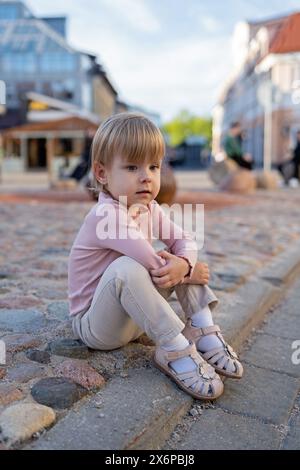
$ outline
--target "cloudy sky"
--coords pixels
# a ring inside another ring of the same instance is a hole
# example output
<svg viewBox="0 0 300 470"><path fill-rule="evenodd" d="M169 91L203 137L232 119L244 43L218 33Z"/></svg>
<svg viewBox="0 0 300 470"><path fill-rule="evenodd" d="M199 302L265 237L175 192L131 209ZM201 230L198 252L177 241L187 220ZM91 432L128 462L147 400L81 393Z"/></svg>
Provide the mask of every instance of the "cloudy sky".
<svg viewBox="0 0 300 470"><path fill-rule="evenodd" d="M243 19L257 20L300 10L300 0L214 0L49 0L27 0L27 4L37 16L52 16L64 14L68 16L68 38L71 45L82 50L97 54L122 99L160 113L163 120L171 119L179 110L185 108L199 115L209 115L217 97L220 86L228 74L232 65L231 46L231 36L236 22Z"/></svg>

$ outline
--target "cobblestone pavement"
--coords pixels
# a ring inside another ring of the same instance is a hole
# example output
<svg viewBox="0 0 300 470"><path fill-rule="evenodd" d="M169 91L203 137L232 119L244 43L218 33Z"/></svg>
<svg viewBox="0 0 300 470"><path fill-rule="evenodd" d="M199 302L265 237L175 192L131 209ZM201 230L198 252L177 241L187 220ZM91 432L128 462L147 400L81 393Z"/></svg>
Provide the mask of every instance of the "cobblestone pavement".
<svg viewBox="0 0 300 470"><path fill-rule="evenodd" d="M125 377L128 367L143 367L147 365L153 348L145 337L123 349L108 353L90 351L83 345L73 339L68 313L67 292L67 261L70 248L85 215L92 206L94 202L53 202L28 199L21 202L12 200L0 201L0 339L6 343L6 365L0 366L0 417L1 439L4 445L14 445L33 436L38 436L42 430L60 420L82 397L93 395L94 391L106 386L116 373ZM288 248L300 238L299 214L300 210L300 192L296 190L280 190L273 192L258 192L252 196L234 196L220 194L190 193L190 200L199 203L213 197L216 203L212 208L221 207L223 199L230 198L233 202L223 208L205 212L205 245L198 258L208 262L212 273L210 285L225 304L234 301L235 290L246 281L250 275ZM178 306L175 298L170 299L171 304L177 312ZM188 202L188 193L182 194L178 197L184 196L184 202Z"/></svg>
<svg viewBox="0 0 300 470"><path fill-rule="evenodd" d="M300 317L299 313L300 295L300 284L299 279L288 291L284 299L268 313L262 325L248 340L241 357L245 367L245 375L241 382L226 380L225 392L215 405L195 405L175 430L164 448L171 449L250 450L284 449L289 450L300 450Z"/></svg>

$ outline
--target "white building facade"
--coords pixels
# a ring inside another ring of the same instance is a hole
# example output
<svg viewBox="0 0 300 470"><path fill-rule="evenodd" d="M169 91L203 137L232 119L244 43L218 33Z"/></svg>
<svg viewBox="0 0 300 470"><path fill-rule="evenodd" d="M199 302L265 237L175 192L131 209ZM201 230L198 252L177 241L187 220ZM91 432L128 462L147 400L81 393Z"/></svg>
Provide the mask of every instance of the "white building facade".
<svg viewBox="0 0 300 470"><path fill-rule="evenodd" d="M263 167L267 169L290 158L295 139L296 132L300 129L300 12L288 16L257 23L245 22L238 23L235 29L233 40L235 67L232 75L225 85L219 100L214 110L213 123L213 153L217 154L222 148L222 141L232 122L239 121L246 132L245 145L245 152L251 153L256 167Z"/></svg>

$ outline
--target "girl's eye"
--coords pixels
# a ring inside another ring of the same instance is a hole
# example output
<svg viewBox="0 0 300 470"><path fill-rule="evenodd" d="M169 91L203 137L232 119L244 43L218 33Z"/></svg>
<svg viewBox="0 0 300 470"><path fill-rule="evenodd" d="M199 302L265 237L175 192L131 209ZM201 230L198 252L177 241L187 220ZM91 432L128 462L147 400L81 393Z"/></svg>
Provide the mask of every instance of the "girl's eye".
<svg viewBox="0 0 300 470"><path fill-rule="evenodd" d="M133 171L137 169L137 167L132 165L126 167L129 171Z"/></svg>
<svg viewBox="0 0 300 470"><path fill-rule="evenodd" d="M155 169L159 169L159 165L153 165L149 168L152 170Z"/></svg>

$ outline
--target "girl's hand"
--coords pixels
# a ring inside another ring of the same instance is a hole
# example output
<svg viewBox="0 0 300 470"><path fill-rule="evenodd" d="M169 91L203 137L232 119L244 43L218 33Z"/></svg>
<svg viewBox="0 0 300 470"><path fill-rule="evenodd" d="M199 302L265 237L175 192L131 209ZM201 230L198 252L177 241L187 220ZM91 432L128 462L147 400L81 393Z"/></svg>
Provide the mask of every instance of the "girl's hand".
<svg viewBox="0 0 300 470"><path fill-rule="evenodd" d="M185 280L184 283L190 284L194 284L207 285L209 281L210 275L208 264L198 261L195 266L191 277Z"/></svg>
<svg viewBox="0 0 300 470"><path fill-rule="evenodd" d="M188 273L190 268L188 262L182 258L176 256L164 250L156 254L167 260L167 264L161 268L149 271L152 278L154 284L161 288L167 288L172 287L178 284L183 282L184 278Z"/></svg>

